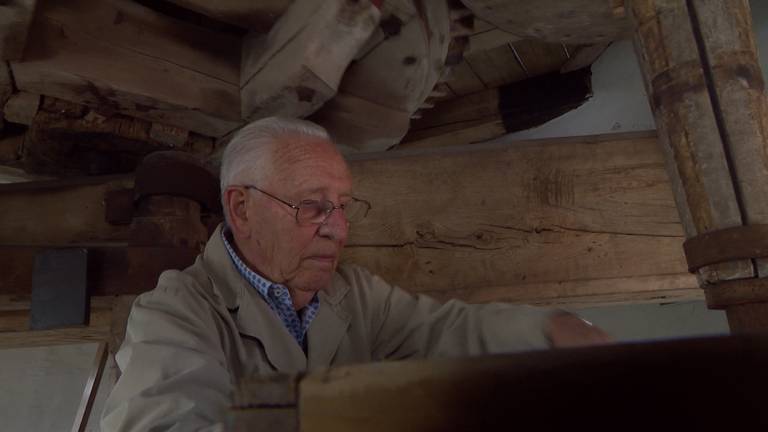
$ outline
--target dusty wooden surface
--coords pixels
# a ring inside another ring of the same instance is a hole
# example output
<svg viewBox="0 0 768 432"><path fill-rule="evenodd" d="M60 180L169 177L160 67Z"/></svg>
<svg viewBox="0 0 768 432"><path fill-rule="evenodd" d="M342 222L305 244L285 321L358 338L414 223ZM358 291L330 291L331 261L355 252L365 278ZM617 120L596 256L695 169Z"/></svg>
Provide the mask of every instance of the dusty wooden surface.
<svg viewBox="0 0 768 432"><path fill-rule="evenodd" d="M352 161L357 194L374 205L367 219L353 228L344 256L347 261L359 263L406 289L446 298L488 301L495 299L538 303L613 298L636 295L660 299L668 292L676 298L682 292L697 298L695 277L687 274L682 248L684 237L664 166L663 157L654 137L623 139L607 138L517 143L507 146L491 146L427 152L391 152L374 159Z"/></svg>
<svg viewBox="0 0 768 432"><path fill-rule="evenodd" d="M18 348L44 346L68 344L74 344L105 341L109 334L109 326L104 327L91 327L65 328L53 330L24 331L16 332L0 332L0 349L9 348Z"/></svg>
<svg viewBox="0 0 768 432"><path fill-rule="evenodd" d="M499 300L548 304L641 301L702 297L693 276L687 274L682 248L683 235L660 150L654 137L635 135L524 142L508 146L475 146L416 152L404 150L351 161L357 194L374 205L368 219L353 228L344 259L361 264L408 290L428 293L443 299L458 298L480 302ZM103 203L105 191L130 185L131 178L117 177L54 187L32 193L32 185L0 187L0 203L6 211L0 213L0 243L29 246L27 255L9 250L9 259L26 260L17 267L17 273L30 266L36 248L69 245L128 244L128 226L114 226L104 222ZM119 278L128 284L133 279L124 275ZM155 285L146 279L147 289ZM5 276L23 278L23 274Z"/></svg>
<svg viewBox="0 0 768 432"><path fill-rule="evenodd" d="M17 87L22 90L87 104L106 112L119 112L141 118L173 125L209 136L222 136L240 125L239 94L239 38L202 29L164 16L139 4L127 1L104 2L89 0L78 0L67 4L51 1L41 2L22 59L11 64Z"/></svg>
<svg viewBox="0 0 768 432"><path fill-rule="evenodd" d="M523 0L463 0L463 3L479 17L505 30L522 38L539 38L554 42L577 43L600 43L630 36L631 28L624 12L624 1L566 0L541 0L534 2Z"/></svg>
<svg viewBox="0 0 768 432"><path fill-rule="evenodd" d="M37 0L9 0L0 4L0 62L11 60L16 60L21 58L29 32L30 25L33 18L35 8L37 4Z"/></svg>
<svg viewBox="0 0 768 432"><path fill-rule="evenodd" d="M243 62L240 79L242 112L242 117L255 119L276 115L294 117L303 117L314 112L335 95L344 72L377 26L380 15L378 8L369 1L355 2L336 0L321 3L313 0L297 0L291 6L276 23L266 38L248 37L243 47Z"/></svg>

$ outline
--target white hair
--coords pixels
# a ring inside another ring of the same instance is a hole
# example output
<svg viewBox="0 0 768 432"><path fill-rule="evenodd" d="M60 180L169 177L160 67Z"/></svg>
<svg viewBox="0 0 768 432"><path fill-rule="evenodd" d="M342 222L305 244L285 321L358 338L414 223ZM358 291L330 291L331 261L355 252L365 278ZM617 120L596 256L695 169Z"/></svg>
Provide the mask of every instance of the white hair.
<svg viewBox="0 0 768 432"><path fill-rule="evenodd" d="M225 189L231 185L246 182L259 186L271 172L271 155L278 140L288 135L314 137L330 140L328 132L322 127L309 121L291 118L269 117L254 121L241 129L235 134L223 152L220 171L220 185L225 218L229 221L226 205L223 201Z"/></svg>

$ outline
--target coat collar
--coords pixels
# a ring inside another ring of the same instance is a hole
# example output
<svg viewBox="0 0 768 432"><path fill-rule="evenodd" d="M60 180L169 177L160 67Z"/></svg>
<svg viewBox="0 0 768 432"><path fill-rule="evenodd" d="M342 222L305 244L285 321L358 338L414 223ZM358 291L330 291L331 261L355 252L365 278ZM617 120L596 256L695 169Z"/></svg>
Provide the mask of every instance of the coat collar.
<svg viewBox="0 0 768 432"><path fill-rule="evenodd" d="M281 372L295 372L307 369L308 361L302 349L295 341L279 318L259 294L239 273L228 255L221 237L222 225L220 224L207 243L201 261L205 271L211 279L214 289L222 299L230 312L242 336L256 339L261 343L269 361ZM320 307L308 333L309 359L309 367L328 366L347 330L350 320L349 314L342 310L341 303L350 287L337 272L330 287L319 293Z"/></svg>

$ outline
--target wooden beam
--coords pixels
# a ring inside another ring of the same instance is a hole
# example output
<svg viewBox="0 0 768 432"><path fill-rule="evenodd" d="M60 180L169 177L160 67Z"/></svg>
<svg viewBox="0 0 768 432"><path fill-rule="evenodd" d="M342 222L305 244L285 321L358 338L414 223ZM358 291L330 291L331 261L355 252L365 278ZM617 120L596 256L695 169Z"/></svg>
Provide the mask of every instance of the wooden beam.
<svg viewBox="0 0 768 432"><path fill-rule="evenodd" d="M350 161L356 186L356 194L374 204L368 219L353 228L343 259L360 264L407 290L428 293L442 299L457 298L478 302L499 300L543 304L584 304L675 300L702 297L694 276L687 274L682 248L684 238L661 153L654 135L614 135L437 149L407 150L357 157ZM127 241L127 227L106 225L100 204L106 190L128 182L124 177L97 184L78 183L41 190L29 185L0 190L0 207L11 210L0 213L0 244L23 244L41 246ZM125 294L132 282L122 272L129 271L116 264L115 273L105 273L104 280L112 284L108 294ZM26 265L9 263L24 258L19 248L9 248L8 257L0 260L19 273ZM130 277L144 277L146 288L154 286L151 276L136 274ZM15 285L0 286L5 295ZM51 220L48 214L66 215Z"/></svg>
<svg viewBox="0 0 768 432"><path fill-rule="evenodd" d="M592 65L602 54L608 47L610 43L606 44L601 44L580 46L570 53L570 58L562 66L560 70L561 73L566 73Z"/></svg>
<svg viewBox="0 0 768 432"><path fill-rule="evenodd" d="M10 60L16 60L22 57L37 3L37 0L10 0L0 3L0 63Z"/></svg>
<svg viewBox="0 0 768 432"><path fill-rule="evenodd" d="M6 121L26 125L31 125L38 110L40 103L40 95L21 91L21 92L11 95L3 108L3 114Z"/></svg>
<svg viewBox="0 0 768 432"><path fill-rule="evenodd" d="M54 246L65 246L71 244L88 245L110 243L128 243L129 227L124 225L111 225L105 219L104 199L108 191L133 187L133 177L124 175L118 176L97 177L68 180L56 180L0 185L0 206L3 210L0 214L0 245ZM50 215L58 215L54 219Z"/></svg>
<svg viewBox="0 0 768 432"><path fill-rule="evenodd" d="M261 0L256 2L249 0L218 0L214 2L207 0L167 0L177 5L208 16L217 20L238 26L245 29L266 33L285 12L291 4L292 0Z"/></svg>
<svg viewBox="0 0 768 432"><path fill-rule="evenodd" d="M589 137L455 148L394 152L353 160L351 164L358 195L374 204L369 217L353 229L344 256L346 260L363 265L393 283L415 292L474 301L498 299L539 303L572 301L591 302L650 299L660 300L666 296L700 298L694 276L688 275L682 250L683 235L660 150L654 136L632 136L623 139L618 136Z"/></svg>
<svg viewBox="0 0 768 432"><path fill-rule="evenodd" d="M768 342L763 334L749 337L731 337L659 342L497 355L466 359L412 360L340 367L310 372L301 378L298 385L298 413L302 432L339 431L429 431L508 430L512 411L519 424L535 424L543 430L595 429L609 430L631 418L633 430L652 430L662 423L671 429L702 428L756 430L768 423L768 416L759 401L768 380L763 370L768 357ZM234 415L259 411L259 407L230 413ZM241 430L249 430L260 424L253 421ZM599 415L593 412L598 401L603 411ZM638 406L643 406L643 415L637 415ZM257 395L260 389L254 385L251 390Z"/></svg>
<svg viewBox="0 0 768 432"><path fill-rule="evenodd" d="M23 59L10 63L18 89L89 105L106 114L118 112L155 122L168 124L209 136L222 136L241 125L239 105L239 38L228 34L220 34L167 17L131 1L76 0L70 3L46 2L39 7Z"/></svg>
<svg viewBox="0 0 768 432"><path fill-rule="evenodd" d="M424 111L421 119L413 121L409 133L398 147L405 148L469 144L477 140L488 140L505 134L538 126L581 105L592 95L591 84L591 72L588 68L566 74L554 73L437 103L435 107ZM466 141L468 133L473 141ZM477 136L473 131L483 132Z"/></svg>
<svg viewBox="0 0 768 432"><path fill-rule="evenodd" d="M422 105L446 71L445 61L451 39L450 30L450 9L445 1L419 3L409 2L386 2L382 4L382 22L388 31L380 30L378 35L383 40L364 52L345 72L337 97L327 103L312 118L327 129L337 144L354 151L372 152L385 150L398 143L407 132L409 119Z"/></svg>
<svg viewBox="0 0 768 432"><path fill-rule="evenodd" d="M109 334L109 327L81 327L77 328L70 328L51 330L25 331L19 332L0 332L0 349L37 347L44 346L89 343L98 343L106 340Z"/></svg>
<svg viewBox="0 0 768 432"><path fill-rule="evenodd" d="M604 43L631 36L631 26L623 10L623 0L620 7L608 1L580 0L542 0L535 2L523 0L461 0L465 5L474 12L476 16L522 39L541 39L549 42L573 44L587 44Z"/></svg>
<svg viewBox="0 0 768 432"><path fill-rule="evenodd" d="M335 95L345 70L377 26L380 14L378 8L368 0L361 2L301 0L295 1L275 25L265 40L260 37L247 37L243 46L243 64L240 79L242 111L244 118L255 119L276 115L295 117L304 117L314 112Z"/></svg>
<svg viewBox="0 0 768 432"><path fill-rule="evenodd" d="M213 151L215 142L212 138L192 133L177 127L114 113L106 116L85 106L50 97L44 97L40 109L25 136L23 159L18 163L31 173L41 173L64 177L106 175L133 172L146 155L152 152L174 149L207 158Z"/></svg>

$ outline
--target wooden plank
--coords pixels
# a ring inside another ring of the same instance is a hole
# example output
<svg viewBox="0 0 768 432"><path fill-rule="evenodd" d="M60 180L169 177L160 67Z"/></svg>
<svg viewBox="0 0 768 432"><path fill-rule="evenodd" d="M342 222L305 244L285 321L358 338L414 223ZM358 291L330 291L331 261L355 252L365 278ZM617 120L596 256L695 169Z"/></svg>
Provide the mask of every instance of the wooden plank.
<svg viewBox="0 0 768 432"><path fill-rule="evenodd" d="M630 344L485 356L474 358L395 361L339 367L308 373L299 383L300 430L308 432L343 431L430 431L509 430L511 412L519 424L535 424L543 430L593 429L607 431L632 417L633 430L652 430L662 423L671 430L712 427L718 429L759 430L768 424L768 416L760 404L756 404L768 383L764 368L768 355L768 342L763 334L747 337L726 337ZM592 411L597 402L603 410L598 416ZM643 407L643 415L637 416L638 405Z"/></svg>
<svg viewBox="0 0 768 432"><path fill-rule="evenodd" d="M474 52L467 55L465 60L481 81L482 81L486 88L491 88L498 87L502 85L526 79L527 75L519 63L510 47L506 45L484 51Z"/></svg>
<svg viewBox="0 0 768 432"><path fill-rule="evenodd" d="M682 248L684 237L664 165L663 156L653 136L611 137L537 141L497 145L477 145L475 151L465 148L394 152L351 162L358 195L374 204L368 218L353 228L344 256L345 260L365 266L395 284L415 292L425 292L442 297L486 301L507 291L506 299L518 298L528 302L559 297L559 301L618 301L622 295L637 301L669 295L700 297L695 279L688 275ZM490 295L472 298L471 293L487 290ZM543 286L558 293L554 295L541 291Z"/></svg>
<svg viewBox="0 0 768 432"><path fill-rule="evenodd" d="M594 45L590 45L580 46L570 51L570 57L562 66L560 70L561 73L565 73L580 69L591 65L597 60L608 47L611 44L598 44Z"/></svg>
<svg viewBox="0 0 768 432"><path fill-rule="evenodd" d="M314 112L336 94L345 70L376 27L379 20L379 9L370 2L350 2L335 0L321 3L314 0L300 0L294 2L285 14L278 20L265 41L258 38L247 38L243 48L244 60L240 78L242 113L244 117L252 119L274 116L304 117Z"/></svg>
<svg viewBox="0 0 768 432"><path fill-rule="evenodd" d="M631 35L631 26L622 8L618 8L609 1L579 0L564 1L560 0L542 0L535 2L524 0L461 0L465 5L474 12L476 16L487 21L499 28L514 34L523 39L538 39L556 43L577 43L584 44L605 43Z"/></svg>
<svg viewBox="0 0 768 432"><path fill-rule="evenodd" d="M11 332L26 331L30 330L29 324L30 322L30 312L28 308L27 310L12 310L4 311L0 310L0 332ZM110 325L112 314L112 308L110 304L105 307L100 307L92 305L89 322L89 326L94 326L101 327Z"/></svg>
<svg viewBox="0 0 768 432"><path fill-rule="evenodd" d="M519 41L520 38L510 33L497 28L492 28L492 29L471 35L469 39L469 47L468 52L482 51L491 49L514 42Z"/></svg>
<svg viewBox="0 0 768 432"><path fill-rule="evenodd" d="M108 191L133 187L133 177L124 175L80 179L65 181L58 180L4 185L0 185L0 206L3 210L0 214L0 245L53 245L115 243L128 242L129 226L110 225L105 219L104 196Z"/></svg>
<svg viewBox="0 0 768 432"><path fill-rule="evenodd" d="M104 296L140 294L154 288L161 273L170 269L182 270L193 264L199 250L186 248L133 246L129 247L109 246L111 247L89 247L89 279L91 295ZM45 248L30 246L0 246L0 256L10 270L0 274L0 294L26 297L31 293L35 256Z"/></svg>
<svg viewBox="0 0 768 432"><path fill-rule="evenodd" d="M473 301L504 300L547 303L638 302L664 298L673 299L701 297L694 278L687 275L682 249L683 233L664 166L664 158L654 136L637 134L523 142L512 144L391 152L353 158L350 162L356 184L356 194L374 204L368 219L353 228L344 259L361 264L390 281L414 292L427 292L443 299L461 298ZM43 201L45 193L30 185L14 185L9 189L38 199L36 207L28 207L23 217L31 221L28 230L17 223L15 230L7 231L2 242L45 242L45 232L49 243L71 244L75 240L97 242L121 237L109 229L88 231L83 228L102 220L104 211L85 204L101 201L105 188L74 184L71 192L51 184L49 199L73 205L68 217L46 218L44 214L67 214ZM121 294L131 283L130 268L124 263L103 276L115 286L123 280L123 288L112 288L109 294ZM24 266L11 263L24 257L16 247L2 262L19 272ZM6 296L10 287L0 287ZM84 216L73 213L78 207ZM155 283L148 280L146 290Z"/></svg>
<svg viewBox="0 0 768 432"><path fill-rule="evenodd" d="M13 92L13 84L12 79L10 74L10 70L7 62L0 61L0 107L4 107L7 101L11 96ZM0 111L0 130L4 129L3 128L2 114Z"/></svg>
<svg viewBox="0 0 768 432"><path fill-rule="evenodd" d="M30 25L32 21L37 2L36 0L11 0L0 3L0 63L10 60L17 60L22 56L29 32Z"/></svg>
<svg viewBox="0 0 768 432"><path fill-rule="evenodd" d="M562 44L558 43L548 43L529 39L512 43L511 45L521 61L528 76L533 77L545 74L552 72L559 71L568 58Z"/></svg>
<svg viewBox="0 0 768 432"><path fill-rule="evenodd" d="M450 68L448 78L446 85L458 96L470 94L485 89L484 83L480 80L478 76L467 62L465 57L464 61L457 65Z"/></svg>
<svg viewBox="0 0 768 432"><path fill-rule="evenodd" d="M40 103L40 95L21 91L21 92L11 95L3 108L3 115L6 121L27 125L31 125L38 110Z"/></svg>
<svg viewBox="0 0 768 432"><path fill-rule="evenodd" d="M231 47L240 45L238 40L214 34L158 14L133 2L80 0L74 9L57 2L45 2L39 10L22 60L11 64L16 83L20 90L55 97L92 106L104 113L119 112L144 119L172 125L209 136L221 136L241 125L237 79L239 75L239 52ZM79 10L91 11L83 14L93 18L93 23L83 19Z"/></svg>
<svg viewBox="0 0 768 432"><path fill-rule="evenodd" d="M218 0L214 2L207 0L169 0L169 2L208 16L217 20L232 24L250 30L255 30L265 34L272 27L279 17L283 15L291 4L292 0L260 0L256 2L249 0Z"/></svg>
<svg viewBox="0 0 768 432"><path fill-rule="evenodd" d="M0 349L33 347L69 344L75 344L97 342L102 342L108 337L109 331L109 327L83 327L79 328L71 328L52 330L29 331L0 333Z"/></svg>

